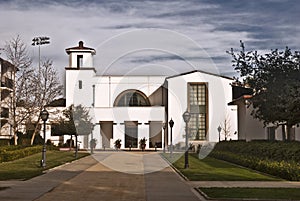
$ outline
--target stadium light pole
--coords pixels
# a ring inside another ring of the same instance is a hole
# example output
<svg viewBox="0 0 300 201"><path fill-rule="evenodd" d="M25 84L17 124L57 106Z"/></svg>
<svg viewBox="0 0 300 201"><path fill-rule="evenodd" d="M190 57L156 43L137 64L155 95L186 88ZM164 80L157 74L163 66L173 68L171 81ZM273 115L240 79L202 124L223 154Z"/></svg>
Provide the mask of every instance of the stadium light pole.
<svg viewBox="0 0 300 201"><path fill-rule="evenodd" d="M50 38L48 37L34 37L32 40L32 46L34 46L38 45L39 47L39 74L40 72L40 67L41 69L40 64L41 59L40 56L41 58L40 54L41 56L40 51L40 47L41 45L50 44Z"/></svg>

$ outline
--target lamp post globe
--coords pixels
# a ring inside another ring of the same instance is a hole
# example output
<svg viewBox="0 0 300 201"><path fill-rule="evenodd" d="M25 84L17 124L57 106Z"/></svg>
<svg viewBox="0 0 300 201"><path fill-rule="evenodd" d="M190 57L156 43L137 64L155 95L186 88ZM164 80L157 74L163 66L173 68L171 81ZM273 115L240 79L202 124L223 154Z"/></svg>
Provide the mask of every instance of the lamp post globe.
<svg viewBox="0 0 300 201"><path fill-rule="evenodd" d="M42 121L46 122L48 120L49 114L47 110L45 109L40 112L40 116L42 120Z"/></svg>
<svg viewBox="0 0 300 201"><path fill-rule="evenodd" d="M185 111L182 116L184 120L185 123L188 123L190 120L191 116L189 112L187 111Z"/></svg>
<svg viewBox="0 0 300 201"><path fill-rule="evenodd" d="M188 122L190 121L191 115L187 110L183 113L183 115L182 116L184 120L184 121L186 124L186 128L185 143L185 163L184 168L188 168L189 167L188 156L188 152L189 148L188 143L188 135L189 137L188 130Z"/></svg>
<svg viewBox="0 0 300 201"><path fill-rule="evenodd" d="M170 127L172 128L174 126L174 122L171 117L171 120L169 122Z"/></svg>
<svg viewBox="0 0 300 201"><path fill-rule="evenodd" d="M48 111L44 108L45 109L40 112L40 118L42 119L43 123L43 136L44 140L43 144L42 155L41 165L43 168L46 167L46 122L48 119L49 115Z"/></svg>
<svg viewBox="0 0 300 201"><path fill-rule="evenodd" d="M217 129L219 134L219 143L220 141L220 134L222 129L220 125L219 125Z"/></svg>

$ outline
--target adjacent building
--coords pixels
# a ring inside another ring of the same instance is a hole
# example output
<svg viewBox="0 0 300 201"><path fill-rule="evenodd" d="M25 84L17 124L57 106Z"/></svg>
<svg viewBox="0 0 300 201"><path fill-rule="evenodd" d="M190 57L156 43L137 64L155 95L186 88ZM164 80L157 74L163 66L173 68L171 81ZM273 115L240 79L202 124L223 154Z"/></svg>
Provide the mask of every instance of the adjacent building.
<svg viewBox="0 0 300 201"><path fill-rule="evenodd" d="M8 140L12 138L13 134L12 126L13 108L14 103L13 98L14 82L14 78L16 70L15 66L9 62L0 58L0 67L1 73L0 71L1 80L0 93L1 99L0 126L0 139L3 140Z"/></svg>

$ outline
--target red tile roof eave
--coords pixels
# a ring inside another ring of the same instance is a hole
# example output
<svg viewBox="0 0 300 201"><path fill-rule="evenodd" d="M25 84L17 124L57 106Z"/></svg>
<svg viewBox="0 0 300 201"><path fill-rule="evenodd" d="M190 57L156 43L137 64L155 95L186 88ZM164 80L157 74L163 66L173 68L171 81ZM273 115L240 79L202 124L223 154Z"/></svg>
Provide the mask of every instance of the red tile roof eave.
<svg viewBox="0 0 300 201"><path fill-rule="evenodd" d="M254 96L250 95L244 95L240 97L236 99L235 99L228 103L228 105L236 105L236 103L237 101L250 99Z"/></svg>
<svg viewBox="0 0 300 201"><path fill-rule="evenodd" d="M85 48L87 47L82 48L76 47L78 48L69 48L65 50L67 54L70 54L72 52L84 52L84 51L88 52L92 52L93 56L94 55L96 54L96 50L92 48Z"/></svg>

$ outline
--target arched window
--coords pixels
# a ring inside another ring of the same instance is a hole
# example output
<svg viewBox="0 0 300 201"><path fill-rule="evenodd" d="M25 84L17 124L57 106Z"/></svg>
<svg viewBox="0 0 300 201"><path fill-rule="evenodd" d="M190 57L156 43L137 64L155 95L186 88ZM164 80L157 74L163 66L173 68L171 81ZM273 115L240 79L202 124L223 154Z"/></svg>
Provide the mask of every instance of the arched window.
<svg viewBox="0 0 300 201"><path fill-rule="evenodd" d="M129 107L146 106L150 106L150 103L147 97L143 92L136 90L127 90L123 92L115 99L114 106L117 107Z"/></svg>

